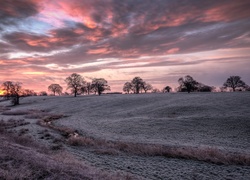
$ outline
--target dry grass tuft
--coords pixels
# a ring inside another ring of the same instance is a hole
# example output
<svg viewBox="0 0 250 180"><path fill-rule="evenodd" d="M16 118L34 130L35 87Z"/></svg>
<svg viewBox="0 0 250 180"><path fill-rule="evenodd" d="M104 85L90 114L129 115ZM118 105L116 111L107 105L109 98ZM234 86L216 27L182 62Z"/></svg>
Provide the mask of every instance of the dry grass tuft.
<svg viewBox="0 0 250 180"><path fill-rule="evenodd" d="M69 145L76 146L93 146L95 145L95 141L93 139L85 137L76 137L72 136L68 138L67 141Z"/></svg>
<svg viewBox="0 0 250 180"><path fill-rule="evenodd" d="M64 116L60 114L49 114L47 115L43 118L41 119L45 122L50 122L61 118L64 117Z"/></svg>
<svg viewBox="0 0 250 180"><path fill-rule="evenodd" d="M28 122L24 122L26 121L23 119L15 120L17 119L9 119L8 121L0 120L0 127L4 129L8 129L20 126L23 126L31 123Z"/></svg>
<svg viewBox="0 0 250 180"><path fill-rule="evenodd" d="M214 163L219 164L225 164L246 165L250 165L250 154L232 153L227 152L221 150L214 147L177 147L158 145L141 144L137 143L125 142L114 142L102 140L98 140L91 138L85 137L79 136L81 137L70 137L67 141L69 145L76 146L90 146L96 148L95 152L102 154L106 154L115 155L120 153L118 152L124 152L126 153L147 156L163 156L171 158L178 158L191 159Z"/></svg>

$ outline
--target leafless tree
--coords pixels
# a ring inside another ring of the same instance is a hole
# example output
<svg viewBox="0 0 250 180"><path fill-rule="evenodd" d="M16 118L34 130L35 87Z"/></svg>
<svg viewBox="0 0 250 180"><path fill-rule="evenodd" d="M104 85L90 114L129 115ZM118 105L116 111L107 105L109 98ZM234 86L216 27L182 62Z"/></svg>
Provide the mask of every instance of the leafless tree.
<svg viewBox="0 0 250 180"><path fill-rule="evenodd" d="M190 75L188 75L183 78L179 78L178 83L179 81L180 86L178 88L180 92L187 91L189 94L191 91L195 91L196 90L199 83L193 79Z"/></svg>
<svg viewBox="0 0 250 180"><path fill-rule="evenodd" d="M48 90L53 93L54 93L54 97L55 96L56 92L59 96L60 94L61 96L63 88L58 84L50 84L52 85L48 86Z"/></svg>
<svg viewBox="0 0 250 180"><path fill-rule="evenodd" d="M164 87L163 92L166 93L164 92L169 92L173 89L169 86L165 86L167 87Z"/></svg>
<svg viewBox="0 0 250 180"><path fill-rule="evenodd" d="M157 88L153 88L151 92L152 93L160 93L161 91Z"/></svg>
<svg viewBox="0 0 250 180"><path fill-rule="evenodd" d="M133 86L131 82L126 82L123 87L123 91L128 94L131 93L129 92L133 90Z"/></svg>
<svg viewBox="0 0 250 180"><path fill-rule="evenodd" d="M215 91L216 88L213 86L203 85L205 84L199 83L197 87L197 91L200 92L211 92Z"/></svg>
<svg viewBox="0 0 250 180"><path fill-rule="evenodd" d="M85 87L86 91L86 92L88 95L93 91L93 87L91 82L87 82Z"/></svg>
<svg viewBox="0 0 250 180"><path fill-rule="evenodd" d="M39 94L39 96L47 96L48 95L46 91L41 91Z"/></svg>
<svg viewBox="0 0 250 180"><path fill-rule="evenodd" d="M92 81L92 86L94 90L94 91L98 93L98 95L100 95L106 90L110 90L110 86L109 86L107 81L103 78L94 78Z"/></svg>
<svg viewBox="0 0 250 180"><path fill-rule="evenodd" d="M23 91L23 96L33 96L38 95L33 91L35 90L25 89Z"/></svg>
<svg viewBox="0 0 250 180"><path fill-rule="evenodd" d="M5 92L4 97L8 99L10 98L11 94L11 87L13 86L13 82L9 81L5 81L2 85L2 88Z"/></svg>
<svg viewBox="0 0 250 180"><path fill-rule="evenodd" d="M19 105L19 100L23 92L22 91L22 83L18 82L15 83L10 81L7 81L2 84L3 90L5 90L6 94L4 95L11 99L13 105Z"/></svg>
<svg viewBox="0 0 250 180"><path fill-rule="evenodd" d="M147 92L148 91L149 91L153 89L153 86L151 84L144 82L142 84L142 88L146 94Z"/></svg>
<svg viewBox="0 0 250 180"><path fill-rule="evenodd" d="M77 94L81 94L81 92L82 94L81 89L85 84L84 78L80 75L76 73L71 74L69 77L67 77L65 81L67 84L67 89L71 89L72 95L73 93L75 98Z"/></svg>
<svg viewBox="0 0 250 180"><path fill-rule="evenodd" d="M239 76L230 76L223 85L224 88L232 88L233 91L236 91L236 89L240 89L240 88L244 89L248 87L247 86L245 82L241 80L241 77Z"/></svg>
<svg viewBox="0 0 250 180"><path fill-rule="evenodd" d="M131 82L133 86L134 93L139 94L139 93L142 88L144 81L143 82L142 78L138 77L134 77L136 78L133 78L132 82Z"/></svg>

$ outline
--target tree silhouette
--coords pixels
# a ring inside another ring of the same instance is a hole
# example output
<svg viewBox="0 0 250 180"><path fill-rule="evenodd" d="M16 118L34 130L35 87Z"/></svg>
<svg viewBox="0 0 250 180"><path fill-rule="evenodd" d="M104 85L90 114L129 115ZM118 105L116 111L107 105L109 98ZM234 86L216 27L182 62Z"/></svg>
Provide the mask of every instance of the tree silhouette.
<svg viewBox="0 0 250 180"><path fill-rule="evenodd" d="M198 83L197 90L199 92L211 92L215 90L216 88L214 86L210 86L202 84L203 83Z"/></svg>
<svg viewBox="0 0 250 180"><path fill-rule="evenodd" d="M188 75L183 78L179 78L178 83L181 85L178 87L179 91L183 92L187 91L189 94L191 91L195 91L196 90L199 83L193 79L190 75Z"/></svg>
<svg viewBox="0 0 250 180"><path fill-rule="evenodd" d="M52 92L52 94L53 92L55 97L56 92L59 96L60 94L61 96L63 88L58 84L50 84L52 85L48 86L48 90Z"/></svg>
<svg viewBox="0 0 250 180"><path fill-rule="evenodd" d="M141 89L143 89L146 94L147 92L148 91L149 91L153 89L153 86L151 84L144 82L143 81Z"/></svg>
<svg viewBox="0 0 250 180"><path fill-rule="evenodd" d="M131 84L132 82L134 93L138 94L139 93L141 88L142 88L144 82L140 77L136 77L132 80Z"/></svg>
<svg viewBox="0 0 250 180"><path fill-rule="evenodd" d="M133 90L133 86L131 82L126 82L123 87L123 91L127 93L127 94L131 93L129 92Z"/></svg>
<svg viewBox="0 0 250 180"><path fill-rule="evenodd" d="M223 87L228 88L232 88L233 91L237 90L235 89L243 88L243 89L247 88L247 86L245 82L241 80L241 77L239 76L230 76L223 85Z"/></svg>
<svg viewBox="0 0 250 180"><path fill-rule="evenodd" d="M10 81L7 81L2 84L3 90L5 90L6 94L5 93L5 97L10 98L11 98L13 106L14 105L19 105L19 101L20 97L22 94L22 88L21 84L23 83L18 82L14 83Z"/></svg>
<svg viewBox="0 0 250 180"><path fill-rule="evenodd" d="M157 88L153 88L151 92L152 93L160 93L161 91Z"/></svg>
<svg viewBox="0 0 250 180"><path fill-rule="evenodd" d="M98 93L98 95L100 95L106 90L110 90L110 86L108 86L108 82L103 78L96 78L92 80L92 86L94 90L94 91Z"/></svg>
<svg viewBox="0 0 250 180"><path fill-rule="evenodd" d="M13 86L13 82L9 81L5 81L2 85L2 87L5 92L4 97L8 99L9 99L9 98L11 95L11 87Z"/></svg>
<svg viewBox="0 0 250 180"><path fill-rule="evenodd" d="M85 90L88 95L92 92L93 88L92 83L91 82L87 82L85 88Z"/></svg>
<svg viewBox="0 0 250 180"><path fill-rule="evenodd" d="M167 87L164 87L163 92L169 92L173 89L169 86L165 86Z"/></svg>
<svg viewBox="0 0 250 180"><path fill-rule="evenodd" d="M48 95L46 91L41 91L39 94L39 96L47 96Z"/></svg>
<svg viewBox="0 0 250 180"><path fill-rule="evenodd" d="M80 75L76 73L71 74L69 77L68 76L65 80L65 81L67 84L67 89L71 89L72 95L73 93L75 98L76 96L76 95L81 93L81 89L84 85L85 83L84 78Z"/></svg>
<svg viewBox="0 0 250 180"><path fill-rule="evenodd" d="M22 94L24 95L22 96L37 96L37 94L38 93L34 92L34 90L26 89L24 89Z"/></svg>

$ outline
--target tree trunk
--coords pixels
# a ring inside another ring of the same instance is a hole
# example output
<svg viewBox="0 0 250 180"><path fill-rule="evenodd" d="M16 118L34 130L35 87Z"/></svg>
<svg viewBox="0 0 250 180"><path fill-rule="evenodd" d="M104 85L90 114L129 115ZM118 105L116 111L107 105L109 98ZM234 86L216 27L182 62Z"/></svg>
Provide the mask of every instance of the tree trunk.
<svg viewBox="0 0 250 180"><path fill-rule="evenodd" d="M16 105L19 105L19 95L17 95L16 100Z"/></svg>

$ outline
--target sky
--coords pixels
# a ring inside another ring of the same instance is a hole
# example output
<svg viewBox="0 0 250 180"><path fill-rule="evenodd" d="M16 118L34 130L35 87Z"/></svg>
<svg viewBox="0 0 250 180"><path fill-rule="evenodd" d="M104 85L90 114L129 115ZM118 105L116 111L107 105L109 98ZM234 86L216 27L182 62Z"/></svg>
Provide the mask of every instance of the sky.
<svg viewBox="0 0 250 180"><path fill-rule="evenodd" d="M240 75L243 81L250 85L250 0L211 0L207 1L193 0L58 0L1 0L0 13L0 84L5 81L22 82L25 89L31 89L37 91L47 91L49 84L58 83L66 90L66 84L64 80L73 73L81 74L89 83L93 78L105 78L111 87L111 91L122 91L123 84L138 76L155 87L161 89L167 85L173 88L178 87L178 78L189 75L199 82L209 85L218 87L222 86L228 77L234 75Z"/></svg>

